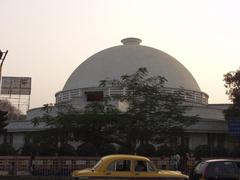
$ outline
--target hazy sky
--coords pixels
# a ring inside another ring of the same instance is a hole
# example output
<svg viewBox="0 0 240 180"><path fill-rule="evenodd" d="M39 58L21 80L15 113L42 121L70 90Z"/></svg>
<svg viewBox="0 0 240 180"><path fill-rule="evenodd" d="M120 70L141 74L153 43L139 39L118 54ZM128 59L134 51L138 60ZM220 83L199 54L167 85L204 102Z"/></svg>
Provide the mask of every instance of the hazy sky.
<svg viewBox="0 0 240 180"><path fill-rule="evenodd" d="M0 47L1 51L10 50L3 67L3 76L32 76L31 108L41 106L46 103L55 103L55 92L62 90L66 81L74 69L87 58L97 52L109 47L121 44L120 40L127 37L136 37L142 39L142 44L159 49L169 54L177 59L190 71L197 81L202 91L208 94L210 103L224 103L229 102L225 92L223 74L239 69L240 63L240 0L233 0L0 0Z"/></svg>

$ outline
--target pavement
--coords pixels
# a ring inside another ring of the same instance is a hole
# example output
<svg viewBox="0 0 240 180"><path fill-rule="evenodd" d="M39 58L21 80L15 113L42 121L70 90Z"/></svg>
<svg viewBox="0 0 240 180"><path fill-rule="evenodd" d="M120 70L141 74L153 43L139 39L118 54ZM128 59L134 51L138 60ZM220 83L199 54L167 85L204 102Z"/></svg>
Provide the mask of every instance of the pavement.
<svg viewBox="0 0 240 180"><path fill-rule="evenodd" d="M0 176L0 180L71 180L71 177L65 177L49 176Z"/></svg>

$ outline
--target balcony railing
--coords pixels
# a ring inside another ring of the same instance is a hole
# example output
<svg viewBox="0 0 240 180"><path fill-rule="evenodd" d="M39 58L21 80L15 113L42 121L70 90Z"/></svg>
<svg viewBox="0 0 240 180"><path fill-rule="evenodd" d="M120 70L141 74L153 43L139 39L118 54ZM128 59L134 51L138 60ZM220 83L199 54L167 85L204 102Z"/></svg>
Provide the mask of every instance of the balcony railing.
<svg viewBox="0 0 240 180"><path fill-rule="evenodd" d="M103 91L105 96L111 96L122 95L126 94L127 90L125 89L120 89L115 87L101 88L96 87L94 88L88 88L76 89L65 91L61 91L57 93L56 92L55 98L56 96L56 104L70 102L71 100L85 96L85 92L98 91ZM182 89L181 90L182 91L181 95L183 99L187 102L193 103L196 104L200 104L207 105L208 103L208 96L206 93L202 92L195 91ZM163 88L162 91L164 93L174 94L179 91L180 89L174 88Z"/></svg>

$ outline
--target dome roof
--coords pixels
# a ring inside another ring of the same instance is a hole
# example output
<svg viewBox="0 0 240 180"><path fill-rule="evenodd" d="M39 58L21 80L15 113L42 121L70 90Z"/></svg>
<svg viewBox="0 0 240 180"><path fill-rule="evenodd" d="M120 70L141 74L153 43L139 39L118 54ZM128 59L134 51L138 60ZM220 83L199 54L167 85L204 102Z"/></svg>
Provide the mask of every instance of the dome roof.
<svg viewBox="0 0 240 180"><path fill-rule="evenodd" d="M196 91L201 91L196 81L189 71L180 63L176 59L165 53L157 49L145 46L140 45L141 40L136 38L128 38L122 40L123 45L112 47L99 52L90 57L77 67L71 75L64 86L63 91L82 88L96 87L99 85L99 81L109 79L109 80L116 79L120 79L121 75L126 74L131 74L137 71L138 68L142 67L146 67L150 75L159 75L164 77L169 81L164 85L167 87L174 88L178 88L183 87L184 89Z"/></svg>

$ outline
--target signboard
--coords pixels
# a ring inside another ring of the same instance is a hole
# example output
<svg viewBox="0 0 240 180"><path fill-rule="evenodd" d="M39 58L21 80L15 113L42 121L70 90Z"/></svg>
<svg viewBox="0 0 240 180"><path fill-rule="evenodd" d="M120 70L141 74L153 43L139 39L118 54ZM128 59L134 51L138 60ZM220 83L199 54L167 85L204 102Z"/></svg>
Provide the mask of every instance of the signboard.
<svg viewBox="0 0 240 180"><path fill-rule="evenodd" d="M235 136L240 136L240 119L231 119L233 120L229 120L228 124L229 128L229 131L230 135Z"/></svg>
<svg viewBox="0 0 240 180"><path fill-rule="evenodd" d="M10 94L19 95L30 95L31 93L31 77L9 77L3 76L2 79L1 90L1 94L7 94L12 95Z"/></svg>

